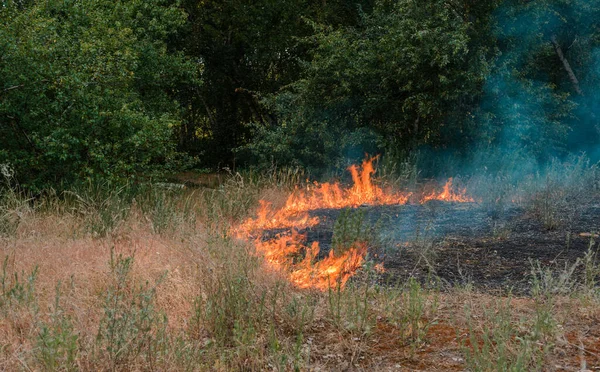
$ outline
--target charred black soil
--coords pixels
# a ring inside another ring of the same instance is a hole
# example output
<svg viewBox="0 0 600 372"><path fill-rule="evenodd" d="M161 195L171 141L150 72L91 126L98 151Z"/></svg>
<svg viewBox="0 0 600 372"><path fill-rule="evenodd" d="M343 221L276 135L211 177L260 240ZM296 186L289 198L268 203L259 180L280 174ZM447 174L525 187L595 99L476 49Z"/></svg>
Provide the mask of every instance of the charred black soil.
<svg viewBox="0 0 600 372"><path fill-rule="evenodd" d="M516 205L508 205L502 208L493 208L477 203L454 203L434 201L421 205L379 206L361 206L351 213L360 213L363 225L369 226L368 238L372 240L369 254L377 261L383 262L386 271L382 280L391 284L402 282L411 277L424 281L435 277L451 287L468 284L473 285L476 289L492 293L511 293L525 295L530 292L533 264L539 262L541 268L549 267L558 272L584 255L590 246L591 236L600 229L600 199L591 203L553 212L555 216L551 227L539 214ZM322 255L327 254L331 248L335 223L342 214L343 210L323 209L314 211L310 214L319 218L321 224L299 232L306 234L308 243L319 241ZM266 234L271 236L282 231L271 231ZM580 275L582 268L578 268L574 275Z"/></svg>

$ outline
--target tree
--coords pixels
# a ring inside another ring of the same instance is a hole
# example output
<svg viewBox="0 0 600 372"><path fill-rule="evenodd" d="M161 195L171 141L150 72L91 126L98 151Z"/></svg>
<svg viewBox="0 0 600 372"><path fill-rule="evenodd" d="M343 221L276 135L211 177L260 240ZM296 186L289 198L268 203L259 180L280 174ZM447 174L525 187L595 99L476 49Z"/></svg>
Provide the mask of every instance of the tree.
<svg viewBox="0 0 600 372"><path fill-rule="evenodd" d="M306 19L316 19L333 25L352 24L357 22L360 8L370 8L371 1L359 0L351 2L338 0L325 2L298 0L273 1L269 0L250 1L239 0L233 1L211 0L202 2L186 1L184 6L189 15L189 37L184 41L187 51L204 64L203 77L204 85L189 94L187 104L187 116L180 142L182 148L193 153L201 154L205 165L237 165L234 149L253 142L252 124L277 125L279 118L265 99L299 78L301 58L306 58L308 47L300 40L313 32Z"/></svg>
<svg viewBox="0 0 600 372"><path fill-rule="evenodd" d="M104 0L53 0L36 2L7 1L0 11L0 163L9 163L15 170L21 185L33 191L90 178L117 180L164 166L175 156L172 132L180 123L180 109L174 98L179 83L196 79L195 66L179 52L169 50L167 42L186 23L185 13L169 1L146 0L108 1Z"/></svg>
<svg viewBox="0 0 600 372"><path fill-rule="evenodd" d="M352 153L361 153L360 149L413 149L422 145L438 147L468 143L474 132L474 114L494 52L489 30L490 15L495 6L494 2L456 1L431 1L424 3L409 0L376 2L372 14L363 13L361 23L351 27L334 28L326 25L315 25L317 31L312 40L314 45L301 78L293 83L287 91L280 94L274 102L280 119L277 125L259 127L257 142L246 147L263 160L270 154L263 152L278 149L277 158L297 159L302 165L311 162L318 167ZM301 139L302 133L312 133L311 138Z"/></svg>

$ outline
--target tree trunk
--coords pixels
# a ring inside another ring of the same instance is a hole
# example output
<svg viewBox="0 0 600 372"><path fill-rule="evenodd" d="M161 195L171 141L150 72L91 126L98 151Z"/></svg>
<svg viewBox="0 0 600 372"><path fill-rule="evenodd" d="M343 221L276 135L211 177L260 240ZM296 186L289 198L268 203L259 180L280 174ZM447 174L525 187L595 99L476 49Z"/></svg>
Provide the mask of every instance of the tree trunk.
<svg viewBox="0 0 600 372"><path fill-rule="evenodd" d="M563 65L563 66L567 73L571 82L573 84L575 91L580 95L584 95L579 85L579 82L571 67L569 62L564 55L560 46L556 38L556 36L552 35L551 40L553 44L557 54Z"/></svg>

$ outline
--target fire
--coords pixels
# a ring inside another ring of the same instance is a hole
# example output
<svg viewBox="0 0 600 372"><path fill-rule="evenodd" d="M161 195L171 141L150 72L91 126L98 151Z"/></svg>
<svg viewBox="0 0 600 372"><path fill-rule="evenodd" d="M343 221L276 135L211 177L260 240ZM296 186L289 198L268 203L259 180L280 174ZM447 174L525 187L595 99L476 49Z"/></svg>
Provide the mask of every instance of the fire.
<svg viewBox="0 0 600 372"><path fill-rule="evenodd" d="M305 236L300 234L293 230L291 235L280 235L270 240L265 241L257 240L255 244L256 250L264 256L266 262L272 269L289 272L289 280L300 288L312 288L323 290L339 285L343 287L347 281L363 263L367 252L367 246L363 243L356 243L349 249L337 256L332 249L326 258L318 261L316 259L320 251L319 242L313 242L310 246L305 244ZM298 263L293 263L298 256L304 253L304 258Z"/></svg>
<svg viewBox="0 0 600 372"><path fill-rule="evenodd" d="M314 242L306 256L304 261L301 267L291 272L290 277L291 281L296 284L299 288L314 288L324 290L339 285L343 288L349 278L363 265L367 251L367 246L363 243L355 243L355 246L351 248L338 257L335 257L333 250L330 250L328 257L315 263L313 261L319 251L319 247L318 242Z"/></svg>
<svg viewBox="0 0 600 372"><path fill-rule="evenodd" d="M356 242L348 249L337 255L331 250L325 259L317 260L320 249L318 242L307 245L305 236L296 231L317 225L320 219L310 216L310 212L321 209L353 208L363 205L403 205L411 200L411 193L386 191L374 183L372 177L375 172L373 164L376 157L364 160L360 166L352 165L348 169L352 177L353 185L347 189L338 183L312 183L301 189L297 188L288 198L282 208L274 208L272 204L261 200L256 218L249 218L234 230L235 235L242 239L254 239L255 251L264 257L266 263L270 268L286 273L290 281L300 288L312 288L323 290L339 285L343 287L351 276L363 265L367 251L367 245L363 242ZM473 202L474 200L466 195L466 189L454 190L451 177L440 192L435 191L418 199L422 203L432 200L439 200L457 202ZM268 240L263 240L263 230L291 229L291 233L278 235ZM381 265L377 270L384 270Z"/></svg>
<svg viewBox="0 0 600 372"><path fill-rule="evenodd" d="M438 193L434 191L428 195L425 195L421 200L421 204L431 200L436 200L452 202L474 202L474 199L466 195L466 188L460 189L456 192L454 191L453 184L453 178L449 178L444 186L442 191Z"/></svg>
<svg viewBox="0 0 600 372"><path fill-rule="evenodd" d="M375 158L363 160L361 167L353 165L348 168L352 176L353 186L347 190L338 183L320 183L316 182L311 185L307 186L305 190L296 189L288 198L284 206L276 211L269 202L261 200L257 217L246 220L235 232L238 237L243 237L257 231L266 229L293 228L301 229L317 225L320 221L315 217L310 217L308 212L321 209L337 209L355 207L362 205L397 205L406 204L409 200L411 193L396 193L386 192L372 182L372 176L375 172L373 165Z"/></svg>
<svg viewBox="0 0 600 372"><path fill-rule="evenodd" d="M411 193L398 193L384 192L384 190L372 182L372 176L375 172L373 165L373 161L377 158L365 159L360 168L354 164L348 168L352 176L353 184L352 188L346 189L342 188L338 183L326 183L320 184L315 182L313 190L309 189L305 191L299 191L291 195L288 199L284 208L287 213L295 213L327 208L336 209L352 207L357 207L361 205L385 205L406 204L410 197Z"/></svg>
<svg viewBox="0 0 600 372"><path fill-rule="evenodd" d="M319 219L315 217L310 217L307 211L294 211L285 207L279 210L275 210L270 203L260 200L256 218L249 218L236 229L236 234L240 239L256 231L261 231L267 229L292 228L301 229L317 225L319 223Z"/></svg>

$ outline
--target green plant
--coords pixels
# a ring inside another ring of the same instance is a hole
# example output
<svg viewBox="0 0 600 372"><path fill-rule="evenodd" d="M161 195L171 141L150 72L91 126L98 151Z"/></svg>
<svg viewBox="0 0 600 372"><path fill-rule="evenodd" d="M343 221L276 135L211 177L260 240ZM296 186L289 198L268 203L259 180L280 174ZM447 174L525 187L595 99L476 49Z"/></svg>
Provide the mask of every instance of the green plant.
<svg viewBox="0 0 600 372"><path fill-rule="evenodd" d="M422 228L417 224L414 237L410 243L410 246L413 252L419 257L416 265L422 267L427 270L428 276L431 277L436 275L436 262L438 258L438 246L435 237L433 223L433 219L430 219L424 228ZM433 206L436 203L429 203Z"/></svg>
<svg viewBox="0 0 600 372"><path fill-rule="evenodd" d="M352 333L363 336L370 333L374 326L374 318L370 310L370 305L369 301L372 297L370 281L368 278L360 283L352 283L342 289L339 282L335 287L329 289L327 295L329 317L334 325L339 328Z"/></svg>
<svg viewBox="0 0 600 372"><path fill-rule="evenodd" d="M283 362L287 359L290 359L286 354L291 354L291 362L292 366L295 371L299 371L306 364L310 357L303 349L305 339L304 335L308 328L312 323L315 317L316 303L316 299L311 296L302 297L297 295L293 295L292 299L288 301L285 290L282 292L284 307L283 315L288 323L295 333L292 346L290 352L281 355L280 360ZM280 370L287 370L282 362ZM275 314L275 307L271 313ZM277 305L274 301L272 305Z"/></svg>
<svg viewBox="0 0 600 372"><path fill-rule="evenodd" d="M525 332L520 330L531 328L524 319L518 322L514 321L509 298L505 303L498 302L495 307L486 310L481 321L482 326L475 326L469 306L465 308L469 331L468 341L463 342L462 348L467 366L470 370L481 371L516 371L531 370L540 371L544 364L544 357L550 352L551 344L546 343L540 332Z"/></svg>
<svg viewBox="0 0 600 372"><path fill-rule="evenodd" d="M437 322L433 316L436 312L438 307L437 298L434 297L433 302L428 302L429 293L423 289L418 281L412 277L409 279L407 291L404 296L405 313L401 324L405 327L404 335L405 333L413 345L418 345L423 342L430 326Z"/></svg>
<svg viewBox="0 0 600 372"><path fill-rule="evenodd" d="M147 175L175 163L176 154L173 132L181 120L179 104L172 97L168 87L175 87L183 78L191 84L198 83L197 67L185 56L168 47L169 41L185 26L185 12L179 7L157 1L117 3L95 0L86 3L85 11L70 3L29 1L25 3L11 1L4 3L1 11L3 60L1 66L4 86L14 87L2 92L0 115L4 124L0 129L0 163L9 162L16 170L23 188L38 194L50 186L63 188L88 179L118 181L140 174Z"/></svg>
<svg viewBox="0 0 600 372"><path fill-rule="evenodd" d="M374 295L375 299L381 319L399 330L401 337L399 341L404 345L410 345L412 353L425 342L430 327L436 324L438 319L437 314L439 307L438 292L425 288L414 278L410 278L407 282L398 284L391 286L375 287Z"/></svg>
<svg viewBox="0 0 600 372"><path fill-rule="evenodd" d="M158 279L154 286L147 284L137 287L132 283L131 272L134 257L115 256L112 250L110 262L110 269L113 281L106 290L104 302L104 314L100 322L96 340L96 344L101 353L106 358L111 370L127 368L142 354L147 358L155 358L158 354L155 348L167 322L166 316L159 313L154 306L156 287L161 283L165 276Z"/></svg>
<svg viewBox="0 0 600 372"><path fill-rule="evenodd" d="M581 259L583 267L583 288L585 292L594 294L598 294L598 278L600 278L600 264L598 261L598 257L597 252L598 251L594 250L595 242L594 238L592 236L589 243L588 249L582 259Z"/></svg>
<svg viewBox="0 0 600 372"><path fill-rule="evenodd" d="M553 295L571 295L576 291L578 284L575 273L577 269L581 264L579 258L576 262L570 265L566 264L562 270L556 270L552 267L542 267L539 261L531 262L532 268L531 272L532 284L532 295L535 297L550 297Z"/></svg>
<svg viewBox="0 0 600 372"><path fill-rule="evenodd" d="M336 220L333 228L332 243L331 247L336 255L340 255L352 247L357 243L363 243L367 245L371 252L379 250L384 244L383 239L380 235L381 225L381 220L372 226L366 219L364 211L347 208L341 211L340 215Z"/></svg>
<svg viewBox="0 0 600 372"><path fill-rule="evenodd" d="M589 202L593 196L593 190L599 167L590 164L589 158L584 155L580 155L561 162L555 158L544 171L524 183L523 188L528 189L529 210L538 217L546 229L553 230L564 224L570 229L572 224L581 208Z"/></svg>
<svg viewBox="0 0 600 372"><path fill-rule="evenodd" d="M162 234L172 230L175 226L177 219L177 203L176 196L169 191L153 188L152 190L151 207L147 214L150 219L152 228L155 233Z"/></svg>
<svg viewBox="0 0 600 372"><path fill-rule="evenodd" d="M50 316L50 322L41 324L41 329L38 334L37 341L36 359L45 371L54 371L61 370L72 371L77 370L78 342L79 335L75 330L71 318L65 313L60 304L61 290L61 283L59 282L56 287L55 301L53 310Z"/></svg>
<svg viewBox="0 0 600 372"><path fill-rule="evenodd" d="M333 231L332 244L332 248L335 254L339 255L351 248L354 243L361 241L365 241L367 229L364 222L364 212L360 210L344 209L336 220Z"/></svg>
<svg viewBox="0 0 600 372"><path fill-rule="evenodd" d="M32 208L30 205L31 199L25 198L13 184L14 180L14 170L7 164L0 164L0 180L4 181L0 183L0 236L13 237L16 233L18 228L25 216L32 212Z"/></svg>
<svg viewBox="0 0 600 372"><path fill-rule="evenodd" d="M202 193L206 207L201 212L204 218L210 226L215 228L222 227L228 223L239 221L248 216L250 212L257 203L259 197L260 187L247 182L239 173L227 179L225 183L221 185L215 190L206 190Z"/></svg>
<svg viewBox="0 0 600 372"><path fill-rule="evenodd" d="M26 278L24 271L20 278L18 273L16 272L9 274L8 267L9 256L6 256L2 266L2 273L0 276L0 283L2 291L0 295L0 311L4 311L11 307L13 304L30 307L30 306L37 307L37 300L35 290L35 285L38 275L38 267L36 266Z"/></svg>

